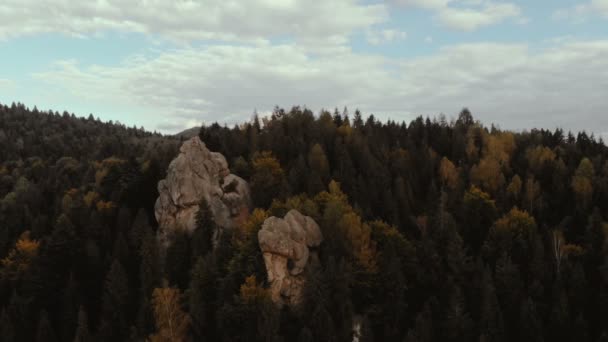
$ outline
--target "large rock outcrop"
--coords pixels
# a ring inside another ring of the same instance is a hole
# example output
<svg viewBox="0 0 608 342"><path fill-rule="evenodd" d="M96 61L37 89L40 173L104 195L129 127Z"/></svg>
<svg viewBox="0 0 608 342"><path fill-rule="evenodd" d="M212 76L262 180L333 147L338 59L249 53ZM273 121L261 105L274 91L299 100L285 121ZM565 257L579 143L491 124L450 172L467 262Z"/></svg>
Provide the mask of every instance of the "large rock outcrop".
<svg viewBox="0 0 608 342"><path fill-rule="evenodd" d="M290 210L284 218L270 217L264 221L262 228L258 233L258 239L263 255L269 281L271 285L271 296L273 301L278 304L285 304L289 305L296 304L300 301L305 278L303 273L306 267L318 262L316 249L323 240L322 234L318 225L311 217L303 215L296 210Z"/></svg>
<svg viewBox="0 0 608 342"><path fill-rule="evenodd" d="M170 243L173 233L181 230L191 234L196 227L196 216L200 201L204 198L209 206L216 225L221 229L230 229L246 218L251 204L249 186L243 179L230 173L225 157L219 153L209 151L201 140L197 136L184 142L180 149L180 153L169 165L166 178L158 183L159 197L155 204L155 215L159 224L158 237L162 249L166 249Z"/></svg>

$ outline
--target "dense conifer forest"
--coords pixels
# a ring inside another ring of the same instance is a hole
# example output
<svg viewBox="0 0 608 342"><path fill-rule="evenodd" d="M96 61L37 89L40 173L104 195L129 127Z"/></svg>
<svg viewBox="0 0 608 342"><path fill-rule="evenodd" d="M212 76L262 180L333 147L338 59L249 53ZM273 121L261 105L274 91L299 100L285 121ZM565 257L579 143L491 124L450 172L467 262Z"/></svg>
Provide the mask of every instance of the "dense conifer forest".
<svg viewBox="0 0 608 342"><path fill-rule="evenodd" d="M0 336L2 341L269 341L468 341L608 341L608 148L591 134L537 129L516 133L482 125L465 108L455 119L419 117L410 122L381 121L356 111L312 112L306 108L275 109L272 115L231 127L205 123L198 134L209 149L224 154L232 172L250 182L253 207L247 221L211 246L210 234L215 224L202 204L193 236L179 236L160 261L154 213L158 181L164 178L169 162L176 156L184 137L166 136L112 122L26 108L23 104L0 105ZM296 307L278 307L269 299L266 272L256 236L268 216L283 216L289 209L296 209L317 221L325 238L319 249L319 267L307 270L303 301Z"/></svg>

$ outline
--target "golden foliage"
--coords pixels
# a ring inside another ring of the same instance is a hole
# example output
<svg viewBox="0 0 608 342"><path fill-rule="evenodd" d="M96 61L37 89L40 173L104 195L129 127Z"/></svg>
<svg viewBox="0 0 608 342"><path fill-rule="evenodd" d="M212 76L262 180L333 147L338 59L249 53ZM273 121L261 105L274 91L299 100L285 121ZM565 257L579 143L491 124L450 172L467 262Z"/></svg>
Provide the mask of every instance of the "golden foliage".
<svg viewBox="0 0 608 342"><path fill-rule="evenodd" d="M99 200L96 205L97 211L102 212L108 212L113 210L116 206L112 201L107 201Z"/></svg>
<svg viewBox="0 0 608 342"><path fill-rule="evenodd" d="M269 294L268 290L264 288L259 284L257 282L255 275L251 275L245 279L245 283L240 286L240 298L243 303L248 304L253 304L263 302L269 298Z"/></svg>
<svg viewBox="0 0 608 342"><path fill-rule="evenodd" d="M528 210L532 211L536 209L538 199L540 198L541 192L540 184L534 180L534 177L531 177L526 180L525 193L525 197L526 203Z"/></svg>
<svg viewBox="0 0 608 342"><path fill-rule="evenodd" d="M483 157L496 160L499 164L507 166L509 165L510 159L516 147L514 135L510 132L500 132L489 135L485 133L483 136L484 145L483 152Z"/></svg>
<svg viewBox="0 0 608 342"><path fill-rule="evenodd" d="M284 173L278 160L273 156L272 152L268 151L261 151L263 152L256 153L253 157L252 164L254 171L258 171L263 170L269 171L273 176L278 177L282 177Z"/></svg>
<svg viewBox="0 0 608 342"><path fill-rule="evenodd" d="M3 267L2 272L3 277L13 280L17 279L22 274L28 270L32 260L38 256L38 254L40 243L36 240L30 239L30 232L25 230L21 235L14 247L5 258L0 261Z"/></svg>
<svg viewBox="0 0 608 342"><path fill-rule="evenodd" d="M483 191L479 188L473 185L465 194L464 199L465 203L473 200L477 200L479 199L487 202L491 202L492 205L495 205L495 201L491 199L491 196L487 193Z"/></svg>
<svg viewBox="0 0 608 342"><path fill-rule="evenodd" d="M573 177L571 184L573 190L577 198L581 203L584 208L586 208L591 199L593 193L593 189L592 182L594 175L594 168L590 160L586 158L583 158L580 163Z"/></svg>
<svg viewBox="0 0 608 342"><path fill-rule="evenodd" d="M528 161L530 168L535 172L539 172L545 162L554 160L556 157L555 153L549 148L544 146L538 146L527 149L526 154L526 158Z"/></svg>
<svg viewBox="0 0 608 342"><path fill-rule="evenodd" d="M567 245L563 246L563 251L564 255L568 256L572 256L575 257L583 255L584 251L584 250L581 246L574 244L565 244Z"/></svg>
<svg viewBox="0 0 608 342"><path fill-rule="evenodd" d="M350 245L353 256L363 268L370 272L375 272L376 268L376 259L377 257L375 244L371 237L371 230L369 226L361 220L360 216L356 214L353 208L349 205L347 196L341 191L339 183L332 180L329 185L329 192L325 191L320 193L315 196L315 200L320 206L325 208L323 221L324 220L326 225L331 225L337 228L338 234Z"/></svg>
<svg viewBox="0 0 608 342"><path fill-rule="evenodd" d="M99 200L100 196L97 192L91 191L89 191L84 197L83 199L86 206L89 207L89 208Z"/></svg>
<svg viewBox="0 0 608 342"><path fill-rule="evenodd" d="M483 133L483 130L477 126L473 126L468 129L466 137L466 147L465 151L468 159L472 161L479 159L479 154L480 150L476 143L478 139L479 135Z"/></svg>
<svg viewBox="0 0 608 342"><path fill-rule="evenodd" d="M297 210L304 215L309 216L316 220L319 216L319 208L317 204L305 194L301 194L299 195L290 197L284 201L274 200L273 201L269 210L272 216L283 217L288 211L293 209Z"/></svg>
<svg viewBox="0 0 608 342"><path fill-rule="evenodd" d="M509 132L498 132L493 134L489 134L481 129L479 134L483 143L482 153L482 157L478 164L473 166L470 171L471 181L475 184L482 187L487 191L495 194L505 183L505 179L502 171L509 168L510 160L513 153L516 147L515 139L513 134ZM469 138L470 142L474 141Z"/></svg>
<svg viewBox="0 0 608 342"><path fill-rule="evenodd" d="M102 169L97 170L95 174L95 185L99 187L104 178L108 175L110 170L106 168L102 168Z"/></svg>
<svg viewBox="0 0 608 342"><path fill-rule="evenodd" d="M489 192L494 193L505 184L505 180L501 170L501 166L498 160L491 158L485 158L480 160L479 164L472 166L470 173L471 181L476 184L482 187Z"/></svg>
<svg viewBox="0 0 608 342"><path fill-rule="evenodd" d="M442 183L452 189L456 187L458 183L459 171L449 159L445 157L443 157L440 162L439 173Z"/></svg>
<svg viewBox="0 0 608 342"><path fill-rule="evenodd" d="M498 232L524 233L528 230L536 229L536 223L533 217L528 214L528 212L520 210L516 207L513 207L510 212L506 214L495 222L494 227Z"/></svg>
<svg viewBox="0 0 608 342"><path fill-rule="evenodd" d="M507 194L513 198L518 199L521 193L522 185L522 181L520 177L516 174L511 180L511 181L507 188Z"/></svg>
<svg viewBox="0 0 608 342"><path fill-rule="evenodd" d="M339 227L342 232L350 243L353 253L359 264L369 271L376 271L376 251L375 244L371 239L371 230L368 224L361 221L361 218L353 212L349 212L342 216L341 220L339 222Z"/></svg>
<svg viewBox="0 0 608 342"><path fill-rule="evenodd" d="M75 197L79 192L79 189L75 188L70 188L72 189L67 190L65 194L71 197Z"/></svg>
<svg viewBox="0 0 608 342"><path fill-rule="evenodd" d="M191 320L188 314L181 309L181 294L179 289L169 288L157 288L153 290L152 303L155 322L157 330L156 333L150 336L150 341L155 342L182 342L188 340L188 332Z"/></svg>
<svg viewBox="0 0 608 342"><path fill-rule="evenodd" d="M151 160L147 160L143 162L140 167L140 172L145 173L150 169L151 162L149 161Z"/></svg>
<svg viewBox="0 0 608 342"><path fill-rule="evenodd" d="M327 159L326 155L322 147L318 143L313 145L308 155L308 162L310 169L319 173L319 175L325 175L329 173L329 163Z"/></svg>
<svg viewBox="0 0 608 342"><path fill-rule="evenodd" d="M116 157L109 157L100 162L94 162L93 164L96 170L95 177L95 182L97 186L100 186L104 178L113 170L117 168L121 167L127 163L127 161Z"/></svg>
<svg viewBox="0 0 608 342"><path fill-rule="evenodd" d="M255 235L261 228L263 223L269 216L267 211L259 208L255 208L251 214L247 218L247 219L238 226L238 234L234 234L234 237L233 241L237 246L241 247Z"/></svg>
<svg viewBox="0 0 608 342"><path fill-rule="evenodd" d="M348 124L344 124L337 128L337 134L347 139L352 135L352 127Z"/></svg>

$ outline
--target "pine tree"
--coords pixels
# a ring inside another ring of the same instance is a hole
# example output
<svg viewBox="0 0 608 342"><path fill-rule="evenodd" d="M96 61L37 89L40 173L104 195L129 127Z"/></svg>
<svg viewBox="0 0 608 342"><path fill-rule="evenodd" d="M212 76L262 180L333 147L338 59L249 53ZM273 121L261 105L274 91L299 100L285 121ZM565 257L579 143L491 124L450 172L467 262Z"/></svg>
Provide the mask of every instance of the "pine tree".
<svg viewBox="0 0 608 342"><path fill-rule="evenodd" d="M78 314L78 324L74 336L73 342L90 342L91 338L88 325L88 316L84 307L80 306Z"/></svg>
<svg viewBox="0 0 608 342"><path fill-rule="evenodd" d="M447 341L467 341L471 340L473 323L471 318L466 309L466 304L462 292L459 287L455 286L452 290L448 305L445 312L445 316L443 320L444 326L443 334Z"/></svg>
<svg viewBox="0 0 608 342"><path fill-rule="evenodd" d="M519 340L524 341L536 342L540 342L544 341L543 335L542 322L538 314L535 303L529 298L522 302L520 313L520 323Z"/></svg>
<svg viewBox="0 0 608 342"><path fill-rule="evenodd" d="M208 339L216 339L214 330L216 325L215 320L215 313L217 309L217 280L218 276L214 257L209 253L206 257L199 257L192 271L192 275L187 294L189 301L189 310L192 320L192 326L195 337L199 339L207 338Z"/></svg>
<svg viewBox="0 0 608 342"><path fill-rule="evenodd" d="M422 311L417 314L414 327L408 332L406 337L406 341L425 342L429 342L433 341L433 327L432 314L429 300L424 305Z"/></svg>
<svg viewBox="0 0 608 342"><path fill-rule="evenodd" d="M198 211L196 215L196 227L192 237L192 256L194 263L200 257L204 256L208 253L213 250L213 239L218 230L214 221L212 212L206 200L202 199L198 207Z"/></svg>
<svg viewBox="0 0 608 342"><path fill-rule="evenodd" d="M39 317L39 320L36 337L36 342L53 342L57 341L56 336L49 320L47 312L45 310L41 310Z"/></svg>
<svg viewBox="0 0 608 342"><path fill-rule="evenodd" d="M142 299L150 298L153 289L159 286L161 277L160 271L160 259L157 240L154 234L150 231L144 235L141 245L140 254L141 262L139 272L140 272L141 292Z"/></svg>
<svg viewBox="0 0 608 342"><path fill-rule="evenodd" d="M303 327L300 332L299 336L298 337L298 342L313 342L314 340L314 338L312 332L307 327Z"/></svg>
<svg viewBox="0 0 608 342"><path fill-rule="evenodd" d="M15 332L15 328L5 308L0 315L0 336L2 336L2 340L6 342L12 342L17 341Z"/></svg>
<svg viewBox="0 0 608 342"><path fill-rule="evenodd" d="M490 270L487 267L484 271L483 278L481 298L482 306L480 312L480 329L485 341L490 342L500 342L505 341L504 326L502 313L495 290Z"/></svg>
<svg viewBox="0 0 608 342"><path fill-rule="evenodd" d="M187 288L192 261L191 257L190 238L186 232L180 232L174 235L172 244L168 248L166 253L165 270L165 276L171 285L176 285L181 289Z"/></svg>
<svg viewBox="0 0 608 342"><path fill-rule="evenodd" d="M129 298L129 290L127 276L120 262L115 258L106 277L102 301L102 308L100 334L103 339L110 340L121 340L127 335L127 306Z"/></svg>

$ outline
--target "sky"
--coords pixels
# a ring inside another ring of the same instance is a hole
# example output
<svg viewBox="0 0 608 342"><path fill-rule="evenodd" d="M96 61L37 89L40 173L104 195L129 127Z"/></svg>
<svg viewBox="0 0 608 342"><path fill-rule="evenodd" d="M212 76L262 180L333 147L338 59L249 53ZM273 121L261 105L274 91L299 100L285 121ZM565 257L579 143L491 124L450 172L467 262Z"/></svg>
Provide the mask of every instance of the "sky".
<svg viewBox="0 0 608 342"><path fill-rule="evenodd" d="M559 128L575 131L583 130L608 139L608 0L506 0L388 0L384 1L332 0L102 0L80 1L58 0L1 0L0 5L0 103L20 102L33 109L72 112L80 116L90 115L169 134L210 122L232 124L249 120L255 112L265 115L277 105L286 109L299 104L317 113L322 109L358 109L383 120L409 121L419 115L434 117L442 113L453 119L464 106L486 125L493 123L504 129Z"/></svg>

